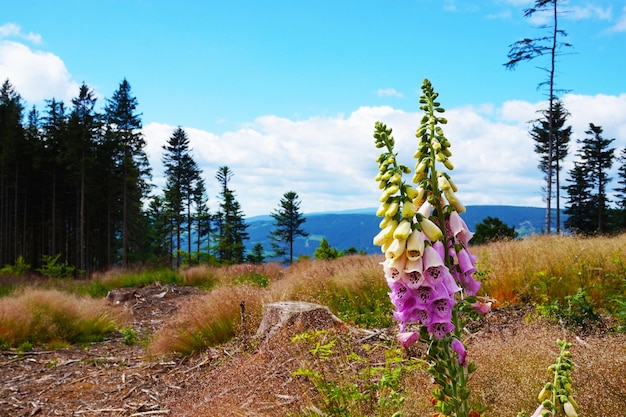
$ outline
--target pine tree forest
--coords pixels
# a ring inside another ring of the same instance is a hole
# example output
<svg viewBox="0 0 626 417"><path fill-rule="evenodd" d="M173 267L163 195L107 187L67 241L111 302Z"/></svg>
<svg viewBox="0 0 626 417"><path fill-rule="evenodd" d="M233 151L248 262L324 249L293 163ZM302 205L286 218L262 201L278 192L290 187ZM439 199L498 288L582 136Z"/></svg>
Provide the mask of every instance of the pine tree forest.
<svg viewBox="0 0 626 417"><path fill-rule="evenodd" d="M245 223L233 190L228 189L227 180L233 174L227 166L220 169L227 177L221 182L224 201L217 215L209 214L207 188L201 177L202 172L193 158L186 133L182 128L176 129L163 149L162 159L167 183L162 191L151 184L151 169L147 158L138 101L133 95L130 83L124 78L117 90L99 106L94 91L84 83L69 104L54 99L46 100L45 109L28 108L9 80L5 80L0 89L0 266L21 263L36 271L45 260L72 266L74 277L88 276L95 271L103 271L117 266L156 265L176 267L204 262L219 264L244 262Z"/></svg>

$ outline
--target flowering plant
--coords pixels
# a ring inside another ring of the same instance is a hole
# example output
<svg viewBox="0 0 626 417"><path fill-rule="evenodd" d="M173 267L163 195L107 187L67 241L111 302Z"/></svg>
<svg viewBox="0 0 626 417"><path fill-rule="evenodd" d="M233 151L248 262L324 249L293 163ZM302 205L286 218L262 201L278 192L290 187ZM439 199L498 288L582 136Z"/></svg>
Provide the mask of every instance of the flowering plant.
<svg viewBox="0 0 626 417"><path fill-rule="evenodd" d="M394 316L400 323L399 341L406 347L420 339L428 344L429 371L438 387L433 392L433 402L438 416L476 417L480 414L469 406L468 377L476 368L473 362L468 363L466 347L463 342L464 314L476 311L485 314L491 306L487 299L475 296L481 284L473 278L475 258L468 250L468 242L473 236L460 216L466 210L455 194L458 189L447 172L452 170L450 144L441 126L448 122L441 115L444 111L429 80L424 80L419 104L424 113L416 135L420 142L414 156L416 162L411 183L403 182L403 175L412 173L411 169L397 161L392 130L380 122L376 122L374 135L376 147L382 150L377 159L379 170L376 179L382 192L377 216L382 217L379 233L374 237L374 244L379 245L385 256L383 271L390 289L390 299L395 308Z"/></svg>

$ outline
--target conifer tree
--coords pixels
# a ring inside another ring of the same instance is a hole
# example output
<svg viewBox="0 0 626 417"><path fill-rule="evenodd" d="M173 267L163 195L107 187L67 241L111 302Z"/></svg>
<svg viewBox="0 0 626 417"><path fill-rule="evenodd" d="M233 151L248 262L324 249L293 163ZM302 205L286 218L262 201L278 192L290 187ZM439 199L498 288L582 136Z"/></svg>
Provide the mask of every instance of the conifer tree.
<svg viewBox="0 0 626 417"><path fill-rule="evenodd" d="M589 208L586 219L575 219L567 222L568 226L587 233L604 233L609 231L610 226L608 212L609 201L607 195L606 188L611 179L608 175L608 171L612 166L615 157L613 148L608 148L615 139L606 139L602 137L603 129L590 122L589 129L585 133L589 136L577 142L581 145L578 155L579 159L578 164L570 173L571 181L575 188L568 188L570 204L568 208L568 212L578 210L581 214L587 207L584 203L586 197L583 193L589 189ZM590 226L585 228L586 223ZM578 172L582 170L587 172Z"/></svg>
<svg viewBox="0 0 626 417"><path fill-rule="evenodd" d="M619 187L614 188L616 192L615 196L616 210L615 226L620 230L626 229L626 148L623 148L618 159L619 165L617 174Z"/></svg>
<svg viewBox="0 0 626 417"><path fill-rule="evenodd" d="M165 153L162 159L165 167L166 185L164 193L173 215L173 225L176 232L176 241L175 250L177 254L175 267L179 267L181 263L180 257L181 245L181 234L184 228L186 232L188 246L187 248L188 264L191 264L191 230L192 226L191 207L194 201L194 191L197 183L200 179L200 170L190 153L189 139L186 133L182 128L178 127L174 131L167 144L163 146Z"/></svg>
<svg viewBox="0 0 626 417"><path fill-rule="evenodd" d="M568 215L563 227L575 233L584 234L590 234L593 230L593 226L592 221L594 209L592 194L591 171L587 170L582 162L575 162L573 168L568 172L569 177L566 181L571 183L563 188L567 195L566 208L563 212Z"/></svg>
<svg viewBox="0 0 626 417"><path fill-rule="evenodd" d="M546 182L550 175L554 186L550 188L555 190L556 219L556 234L560 232L561 225L560 214L560 173L562 169L561 163L566 157L568 153L572 127L570 126L564 127L569 114L560 100L556 100L554 105L552 117L552 136L549 132L550 126L550 115L548 111L542 111L544 118L537 120L530 133L535 142L535 151L539 156L539 162L538 167L545 175ZM552 138L552 147L550 144L550 135Z"/></svg>
<svg viewBox="0 0 626 417"><path fill-rule="evenodd" d="M98 214L95 210L88 210L87 206L88 202L94 201L94 184L99 180L91 175L96 149L101 139L101 116L95 112L95 106L97 99L93 90L83 83L80 88L78 96L71 100L73 105L68 122L68 139L63 154L64 164L70 175L74 191L76 212L75 221L76 250L73 256L74 263L79 270L90 270L92 266L87 264L88 255L87 251L88 243L88 230L93 230L90 220L96 218Z"/></svg>
<svg viewBox="0 0 626 417"><path fill-rule="evenodd" d="M571 44L558 40L562 37L566 37L567 33L558 27L558 4L565 0L535 0L533 7L524 10L524 17L531 18L538 14L548 14L551 18L551 24L545 26L548 30L548 35L535 38L525 38L510 45L508 60L504 65L508 69L514 69L520 62L533 60L547 55L549 59L549 64L542 68L548 75L546 80L538 85L547 88L548 103L547 116L548 121L546 189L546 233L551 233L551 209L553 177L554 173L552 159L554 155L553 149L555 145L554 128L555 103L557 99L557 90L555 85L557 57L562 54L562 48L571 47Z"/></svg>
<svg viewBox="0 0 626 417"><path fill-rule="evenodd" d="M221 200L220 207L216 217L218 223L217 228L218 241L216 247L217 258L223 264L234 264L243 263L245 259L245 251L244 240L248 239L247 226L244 220L244 216L239 203L236 199L234 192L229 188L228 183L234 174L228 166L222 166L217 170L216 178L219 182L221 186L220 196Z"/></svg>
<svg viewBox="0 0 626 417"><path fill-rule="evenodd" d="M275 229L270 234L271 243L274 257L280 257L288 255L288 262L290 266L293 262L293 247L295 239L299 236L305 237L310 234L300 227L306 220L300 212L300 203L297 193L293 191L289 191L284 194L280 201L279 208L270 214L276 222L274 223Z"/></svg>
<svg viewBox="0 0 626 417"><path fill-rule="evenodd" d="M0 89L0 261L7 263L13 263L20 254L17 248L22 246L22 238L19 225L23 224L20 217L23 207L20 203L20 197L23 193L22 177L25 172L23 167L24 157L25 135L22 122L24 107L21 97L13 87L7 78Z"/></svg>
<svg viewBox="0 0 626 417"><path fill-rule="evenodd" d="M121 236L121 262L126 267L129 262L129 255L141 240L145 231L140 229L143 224L142 202L150 190L149 179L151 178L149 165L145 151L145 141L140 130L142 126L141 116L137 111L138 101L132 94L130 85L125 78L114 93L111 99L106 99L105 114L106 131L105 138L109 145L113 167L111 175L110 193L107 197L110 205L108 208L110 240L111 244L117 236ZM109 250L115 250L114 246L110 245ZM113 204L119 199L120 205Z"/></svg>

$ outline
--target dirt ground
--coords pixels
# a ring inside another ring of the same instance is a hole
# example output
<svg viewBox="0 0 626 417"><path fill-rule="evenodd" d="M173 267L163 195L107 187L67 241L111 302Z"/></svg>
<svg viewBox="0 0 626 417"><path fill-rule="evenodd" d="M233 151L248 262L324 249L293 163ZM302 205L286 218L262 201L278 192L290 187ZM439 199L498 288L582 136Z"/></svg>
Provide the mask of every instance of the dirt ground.
<svg viewBox="0 0 626 417"><path fill-rule="evenodd" d="M36 350L19 355L14 352L0 352L0 417L51 416L255 416L284 416L299 410L308 403L307 384L291 375L299 365L298 353L293 344L277 342L258 346L254 349L245 349L241 341L235 341L192 357L150 358L141 342L127 347L120 332L106 340L86 347L74 347L51 351ZM145 288L123 290L126 300L110 308L129 309L134 320L129 325L137 332L140 340L154 333L184 303L204 294L201 290L187 287L153 285ZM474 332L481 335L471 342L473 350L511 340L524 326L524 312L518 310L504 314L494 314ZM626 387L616 381L614 398L626 407ZM626 371L626 344L621 344L615 366ZM518 337L523 343L530 337L541 337L531 331ZM354 336L358 338L369 337L367 332Z"/></svg>

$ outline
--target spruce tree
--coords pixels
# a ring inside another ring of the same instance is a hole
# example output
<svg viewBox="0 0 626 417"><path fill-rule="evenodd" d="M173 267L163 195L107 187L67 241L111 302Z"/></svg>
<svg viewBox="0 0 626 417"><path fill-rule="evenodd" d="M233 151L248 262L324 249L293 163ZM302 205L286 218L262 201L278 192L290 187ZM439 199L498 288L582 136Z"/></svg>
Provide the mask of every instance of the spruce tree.
<svg viewBox="0 0 626 417"><path fill-rule="evenodd" d="M23 195L25 187L23 175L26 173L23 164L28 156L25 152L25 134L22 122L24 107L21 97L7 78L0 89L0 257L1 265L15 262L18 256L22 255L18 249L23 246L23 237L21 226L24 220L19 216L23 209Z"/></svg>
<svg viewBox="0 0 626 417"><path fill-rule="evenodd" d="M143 223L142 201L148 194L150 190L149 181L151 177L149 164L145 151L145 141L141 132L141 114L137 113L138 100L132 95L130 84L125 78L114 93L111 99L106 99L105 114L106 132L105 137L110 146L112 166L109 200L108 214L110 221L109 233L110 251L114 250L113 242L119 235L121 239L121 262L126 267L129 263L129 257L142 239L145 232L141 227Z"/></svg>
<svg viewBox="0 0 626 417"><path fill-rule="evenodd" d="M601 136L604 129L591 123L585 133L589 136L577 142L581 145L578 155L578 165L570 173L571 181L575 188L569 189L569 204L568 211L585 209L583 191L589 189L589 208L586 219L571 220L567 223L569 227L583 227L588 220L589 226L581 231L588 233L607 233L610 229L608 210L609 201L607 195L606 188L611 179L608 175L608 171L612 166L615 157L613 148L609 147L615 139L606 139ZM582 169L587 172L577 172Z"/></svg>
<svg viewBox="0 0 626 417"><path fill-rule="evenodd" d="M79 95L72 100L73 107L68 120L68 138L63 155L64 165L68 171L73 186L74 203L76 208L75 221L75 252L71 257L78 270L90 272L92 265L87 265L87 260L92 258L87 252L89 242L92 236L87 232L92 229L93 222L98 216L97 208L93 206L95 184L100 181L92 175L96 149L101 140L101 116L94 110L97 99L93 90L83 83L79 90Z"/></svg>
<svg viewBox="0 0 626 417"><path fill-rule="evenodd" d="M217 171L216 178L219 182L221 186L221 190L220 195L221 201L218 212L216 216L218 241L216 247L216 252L219 262L223 264L236 264L245 262L245 251L244 240L248 239L247 226L244 220L244 216L239 203L236 199L234 192L229 188L228 184L234 173L226 166L222 166Z"/></svg>
<svg viewBox="0 0 626 417"><path fill-rule="evenodd" d="M280 257L288 255L288 262L290 266L293 262L293 247L295 239L299 236L305 237L310 234L300 227L306 220L300 212L300 203L297 193L293 191L289 191L284 194L280 201L279 208L270 214L275 221L274 225L275 229L270 234L271 243L274 257Z"/></svg>
<svg viewBox="0 0 626 417"><path fill-rule="evenodd" d="M552 117L552 135L549 134L550 124L550 115L548 111L542 111L544 118L537 120L531 130L530 134L535 142L535 151L539 156L539 162L538 167L545 175L546 182L551 175L554 187L549 188L555 190L556 216L556 234L560 232L561 225L560 214L560 173L562 169L561 162L567 157L572 128L570 126L564 127L569 114L560 100L557 100L554 105ZM552 146L550 140L552 136Z"/></svg>
<svg viewBox="0 0 626 417"><path fill-rule="evenodd" d="M165 168L166 184L164 194L173 215L173 226L176 233L176 241L175 250L177 254L175 267L179 267L181 263L180 255L181 249L181 233L185 230L188 244L187 248L188 264L191 264L191 253L192 235L191 230L192 226L191 207L194 201L194 191L197 183L200 179L200 170L190 153L189 139L186 133L182 128L178 127L174 131L167 144L163 146L164 154L162 159Z"/></svg>
<svg viewBox="0 0 626 417"><path fill-rule="evenodd" d="M615 196L616 210L615 225L618 230L626 230L626 148L623 148L618 159L619 165L617 174L619 187L615 188L616 193Z"/></svg>
<svg viewBox="0 0 626 417"><path fill-rule="evenodd" d="M574 167L568 172L569 177L566 181L571 183L563 188L567 195L566 208L563 212L568 215L564 225L565 228L577 234L589 234L594 230L592 222L594 208L592 196L593 185L591 182L591 172L580 162L575 162Z"/></svg>

